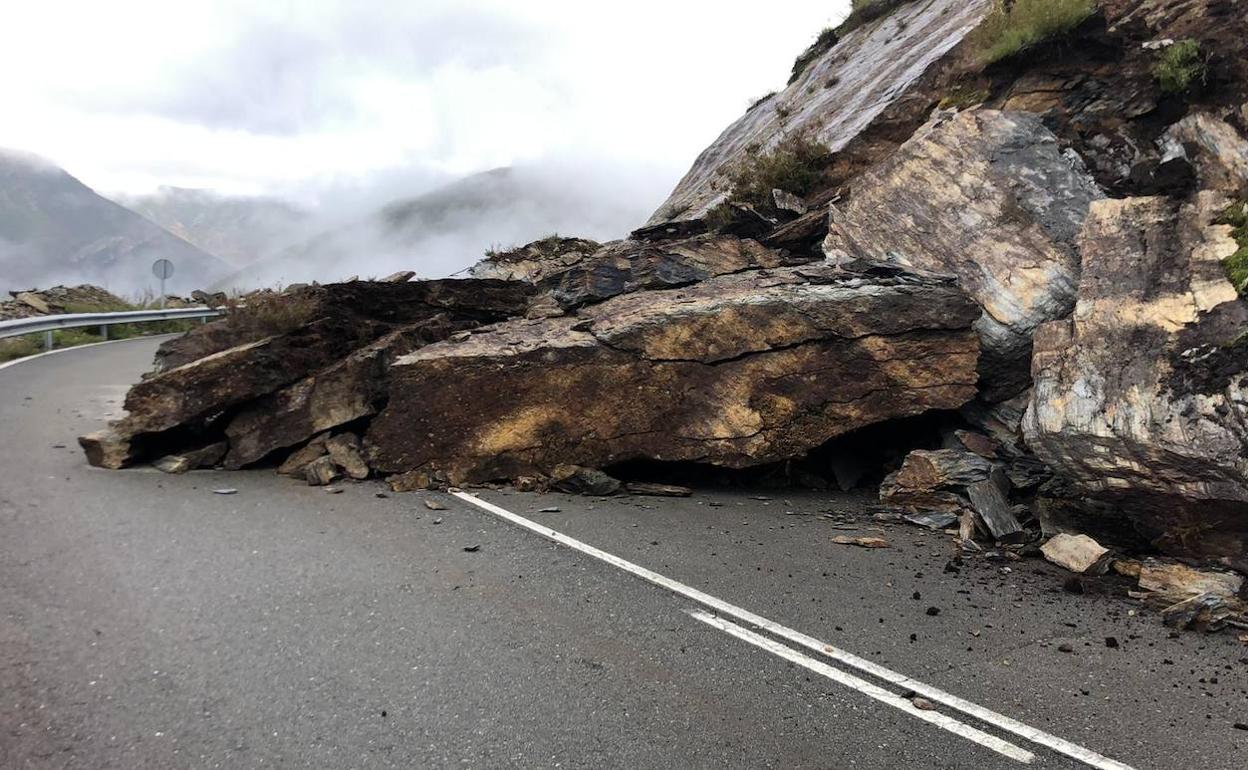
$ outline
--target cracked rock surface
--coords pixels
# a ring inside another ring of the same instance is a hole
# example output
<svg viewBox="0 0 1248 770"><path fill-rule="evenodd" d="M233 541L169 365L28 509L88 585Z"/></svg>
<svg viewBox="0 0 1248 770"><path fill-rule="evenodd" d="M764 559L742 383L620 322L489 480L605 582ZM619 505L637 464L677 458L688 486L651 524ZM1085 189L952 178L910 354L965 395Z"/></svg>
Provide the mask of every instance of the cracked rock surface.
<svg viewBox="0 0 1248 770"><path fill-rule="evenodd" d="M694 461L729 467L746 467L798 456L833 437L879 421L959 406L974 397L978 343L971 327L979 309L950 281L884 269L850 272L826 265L724 275L686 288L626 295L587 309L581 317L515 320L480 329L465 338L427 346L397 360L391 368L391 398L366 435L374 468L386 473L409 473L410 482L396 480L396 489L438 475L462 483L543 473L561 463L600 468L631 459Z"/></svg>

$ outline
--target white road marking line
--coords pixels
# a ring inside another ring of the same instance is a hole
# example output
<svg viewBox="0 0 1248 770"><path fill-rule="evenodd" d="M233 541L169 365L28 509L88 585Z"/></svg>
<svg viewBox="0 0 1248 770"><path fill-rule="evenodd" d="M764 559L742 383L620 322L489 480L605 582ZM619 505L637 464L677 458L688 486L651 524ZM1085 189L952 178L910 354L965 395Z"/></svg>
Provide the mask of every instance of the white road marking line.
<svg viewBox="0 0 1248 770"><path fill-rule="evenodd" d="M173 334L158 334L156 335L143 335L129 338L108 340L80 345L58 348L5 362L0 364L0 370L47 356L105 345L135 341L141 339L156 339L168 336L173 336Z"/></svg>
<svg viewBox="0 0 1248 770"><path fill-rule="evenodd" d="M453 495L484 510L553 541L586 554L712 609L721 615L729 616L805 647L884 681L915 692L924 697L1100 770L1134 770L1130 766L953 695L794 630L694 588L589 545L465 492L455 491Z"/></svg>
<svg viewBox="0 0 1248 770"><path fill-rule="evenodd" d="M909 700L858 677L840 670L736 624L716 617L700 610L686 610L692 617L753 645L865 695L983 746L1021 763L1030 764L1035 758L1034 754L1014 744L982 731L936 711L919 709Z"/></svg>

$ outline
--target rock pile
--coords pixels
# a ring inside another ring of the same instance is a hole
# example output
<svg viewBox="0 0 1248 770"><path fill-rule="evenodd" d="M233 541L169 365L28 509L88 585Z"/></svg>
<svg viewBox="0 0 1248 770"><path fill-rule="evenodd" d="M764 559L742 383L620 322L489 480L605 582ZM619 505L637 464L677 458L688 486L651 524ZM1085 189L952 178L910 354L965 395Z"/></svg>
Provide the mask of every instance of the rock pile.
<svg viewBox="0 0 1248 770"><path fill-rule="evenodd" d="M790 466L889 426L891 446L832 459L824 481L878 483L882 505L924 526L951 530L969 549L977 539L1023 550L1048 537L1050 557L1087 574L1107 564L1101 546L1145 548L1248 572L1248 342L1248 146L1248 30L1232 3L1107 0L1058 47L1041 43L988 67L972 33L993 2L902 3L806 56L788 89L757 104L706 151L648 225L610 244L558 236L489 255L466 280L370 282L304 287L263 298L162 348L159 370L131 389L123 421L81 440L92 462L114 468L173 455L171 469L214 461L232 469L268 462L312 483L382 474L397 490L502 480L596 494L646 488L608 475L627 462L689 463L726 469ZM827 151L798 192L778 179L751 202L733 199L734 169L796 138L819 141ZM1195 40L1202 53L1181 91L1162 73L1165 52L1178 40ZM1193 622L1215 622L1222 611L1207 591L1190 597ZM937 424L932 436L903 432L918 417Z"/></svg>

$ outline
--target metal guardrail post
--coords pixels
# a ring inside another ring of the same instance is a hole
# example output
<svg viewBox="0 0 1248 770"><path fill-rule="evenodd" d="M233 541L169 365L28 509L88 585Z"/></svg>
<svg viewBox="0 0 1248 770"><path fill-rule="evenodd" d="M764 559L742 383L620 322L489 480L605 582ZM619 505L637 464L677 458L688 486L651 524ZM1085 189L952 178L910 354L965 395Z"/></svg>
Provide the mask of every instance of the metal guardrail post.
<svg viewBox="0 0 1248 770"><path fill-rule="evenodd" d="M54 338L52 330L44 331L44 350L49 351L53 349L54 345Z"/></svg>

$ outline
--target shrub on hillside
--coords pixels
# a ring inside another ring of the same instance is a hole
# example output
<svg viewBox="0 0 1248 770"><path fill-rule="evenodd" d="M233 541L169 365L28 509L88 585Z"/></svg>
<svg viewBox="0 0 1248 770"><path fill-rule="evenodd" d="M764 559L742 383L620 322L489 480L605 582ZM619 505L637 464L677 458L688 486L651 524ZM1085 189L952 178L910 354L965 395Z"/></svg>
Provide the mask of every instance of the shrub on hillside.
<svg viewBox="0 0 1248 770"><path fill-rule="evenodd" d="M763 208L771 207L772 189L780 189L802 197L812 192L831 158L831 151L823 144L803 136L791 136L769 152L751 154L730 172L729 177L732 184L730 200Z"/></svg>
<svg viewBox="0 0 1248 770"><path fill-rule="evenodd" d="M1207 63L1198 40L1185 39L1168 46L1159 53L1153 72L1162 90L1167 93L1176 94L1186 92L1198 81L1203 83L1207 75Z"/></svg>
<svg viewBox="0 0 1248 770"><path fill-rule="evenodd" d="M1096 13L1097 7L1095 0L1015 0L1011 3L1001 0L997 0L994 9L973 33L973 41L983 62L989 64L1012 57L1039 44L1059 37L1073 30Z"/></svg>

